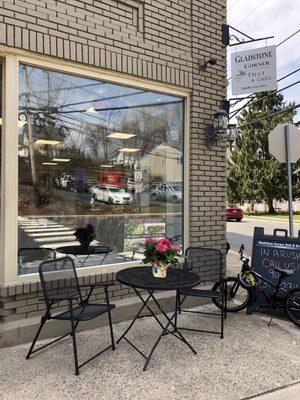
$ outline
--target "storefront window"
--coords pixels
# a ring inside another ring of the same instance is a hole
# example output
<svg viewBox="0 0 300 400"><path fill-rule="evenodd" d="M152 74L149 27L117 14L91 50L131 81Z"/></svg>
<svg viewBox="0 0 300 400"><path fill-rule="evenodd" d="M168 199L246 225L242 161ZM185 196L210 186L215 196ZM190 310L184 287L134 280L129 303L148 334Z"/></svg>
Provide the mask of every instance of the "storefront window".
<svg viewBox="0 0 300 400"><path fill-rule="evenodd" d="M2 156L2 66L0 63L0 211L1 209L1 174ZM1 217L1 212L0 215Z"/></svg>
<svg viewBox="0 0 300 400"><path fill-rule="evenodd" d="M106 256L92 255L87 259L82 255L75 258L77 266L92 266L137 261L142 258L141 249L146 236L162 237L167 236L175 243L183 245L183 127L184 103L182 98L135 88L110 83L20 64L19 69L19 147L18 151L19 167L19 196L18 200L19 220L19 249L26 249L19 251L19 274L33 273L37 271L38 262L46 255L51 256L51 249L56 250L56 257L65 255L58 249L63 246L76 246L80 244L74 233L76 229L90 225L95 234L91 245L109 246L113 251Z"/></svg>

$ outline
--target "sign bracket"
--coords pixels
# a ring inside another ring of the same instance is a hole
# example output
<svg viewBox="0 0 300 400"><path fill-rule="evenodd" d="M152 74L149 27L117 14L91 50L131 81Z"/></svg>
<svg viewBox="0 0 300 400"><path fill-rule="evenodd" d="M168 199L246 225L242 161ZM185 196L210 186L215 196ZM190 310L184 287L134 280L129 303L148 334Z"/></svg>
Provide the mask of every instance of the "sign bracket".
<svg viewBox="0 0 300 400"><path fill-rule="evenodd" d="M270 39L275 37L271 36L259 38L255 39L243 32L235 28L230 25L224 24L222 24L222 43L227 46L235 46L253 42L265 40ZM240 38L235 34L230 34L230 29L245 37ZM235 42L233 43L229 43L233 40L235 40ZM248 40L244 39L247 38Z"/></svg>

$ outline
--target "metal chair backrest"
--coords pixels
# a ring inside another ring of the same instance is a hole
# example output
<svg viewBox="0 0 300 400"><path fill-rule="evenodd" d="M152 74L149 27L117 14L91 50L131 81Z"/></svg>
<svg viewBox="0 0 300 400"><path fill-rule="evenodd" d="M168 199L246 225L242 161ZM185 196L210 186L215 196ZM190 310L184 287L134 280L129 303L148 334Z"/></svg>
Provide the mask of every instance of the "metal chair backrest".
<svg viewBox="0 0 300 400"><path fill-rule="evenodd" d="M47 260L40 263L38 269L40 277L44 299L48 308L52 303L51 298L63 293L70 293L78 295L81 303L82 301L82 296L81 292L78 278L73 260L69 257L64 257L51 260ZM58 271L61 274L57 276Z"/></svg>
<svg viewBox="0 0 300 400"><path fill-rule="evenodd" d="M223 262L223 256L221 251L217 249L198 246L192 246L186 249L185 254L184 268L194 273L195 273L201 277L201 283L209 282L213 282L222 279L224 274L223 267L224 263Z"/></svg>

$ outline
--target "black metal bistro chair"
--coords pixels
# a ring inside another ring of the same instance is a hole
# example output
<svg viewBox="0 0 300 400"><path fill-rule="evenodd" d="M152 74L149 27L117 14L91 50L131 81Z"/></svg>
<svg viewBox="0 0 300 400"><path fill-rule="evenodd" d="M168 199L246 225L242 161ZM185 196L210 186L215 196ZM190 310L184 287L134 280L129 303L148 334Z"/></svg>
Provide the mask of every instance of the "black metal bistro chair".
<svg viewBox="0 0 300 400"><path fill-rule="evenodd" d="M28 360L32 354L69 335L72 337L75 367L75 373L79 376L79 369L110 348L115 349L111 314L111 310L115 308L115 304L109 304L108 287L114 284L113 282L98 283L85 285L80 285L73 260L69 256L52 260L46 260L39 265L39 271L44 299L46 306L46 312L42 317L39 327L26 357ZM79 364L77 352L76 337L76 329L80 321L88 321L107 313L108 317L110 332L111 344L81 364ZM70 321L71 330L66 334L34 350L35 345L38 338L45 323L50 319L61 321ZM91 304L89 300L95 287L104 287L106 299L105 304ZM68 310L55 315L51 314L51 308L61 301L68 301ZM57 272L64 272L63 278L65 284L60 288L60 284L53 285L51 281L57 278ZM83 298L81 288L90 288L87 297ZM58 285L59 289L55 289Z"/></svg>
<svg viewBox="0 0 300 400"><path fill-rule="evenodd" d="M196 314L202 314L215 315L220 317L220 330L214 331L177 326L178 329L218 334L223 338L224 336L224 320L226 317L226 283L222 272L223 259L222 252L216 249L195 246L186 249L185 254L184 268L191 272L195 273L201 277L201 283L206 283L210 285L214 282L220 282L217 289L213 289L215 285L214 284L212 289L190 288L180 290L177 295L177 301L179 313L180 314L184 312ZM208 312L185 309L182 308L184 301L189 296L211 299L217 299L222 306L220 312Z"/></svg>

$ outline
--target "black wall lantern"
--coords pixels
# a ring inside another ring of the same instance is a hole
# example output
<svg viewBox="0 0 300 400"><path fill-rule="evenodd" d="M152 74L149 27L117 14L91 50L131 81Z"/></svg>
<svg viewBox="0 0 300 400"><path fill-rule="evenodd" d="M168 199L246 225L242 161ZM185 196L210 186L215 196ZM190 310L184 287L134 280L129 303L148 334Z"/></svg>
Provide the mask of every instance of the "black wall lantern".
<svg viewBox="0 0 300 400"><path fill-rule="evenodd" d="M226 134L227 136L228 120L229 122L228 112L222 108L221 108L213 115L213 119L212 124L207 126L205 131L206 135L206 143L208 148L211 149L212 147L213 146L218 144L222 139Z"/></svg>

